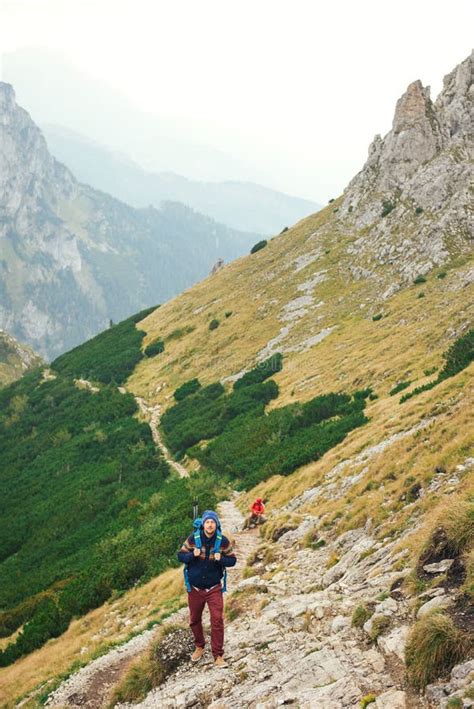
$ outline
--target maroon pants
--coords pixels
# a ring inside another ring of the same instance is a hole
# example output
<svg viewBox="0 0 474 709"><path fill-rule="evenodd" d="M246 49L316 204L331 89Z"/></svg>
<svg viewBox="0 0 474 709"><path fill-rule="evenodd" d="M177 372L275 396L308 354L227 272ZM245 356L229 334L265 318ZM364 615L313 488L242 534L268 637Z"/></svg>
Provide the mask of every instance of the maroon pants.
<svg viewBox="0 0 474 709"><path fill-rule="evenodd" d="M205 647L205 641L202 624L202 614L205 606L207 603L210 613L211 627L211 648L214 658L223 655L224 632L223 609L223 595L220 584L208 591L194 588L188 594L188 604L190 612L190 626L193 634L196 647Z"/></svg>

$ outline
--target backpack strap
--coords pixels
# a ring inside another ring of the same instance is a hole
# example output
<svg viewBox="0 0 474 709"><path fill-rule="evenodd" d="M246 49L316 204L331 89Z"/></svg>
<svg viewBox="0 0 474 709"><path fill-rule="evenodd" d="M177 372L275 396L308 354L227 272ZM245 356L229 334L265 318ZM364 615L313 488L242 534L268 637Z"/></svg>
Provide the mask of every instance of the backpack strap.
<svg viewBox="0 0 474 709"><path fill-rule="evenodd" d="M214 554L219 553L221 548L222 540L223 536L221 531L218 528L216 532L216 537L214 547Z"/></svg>
<svg viewBox="0 0 474 709"><path fill-rule="evenodd" d="M195 528L193 535L194 537L194 541L196 548L200 549L202 548L201 529L199 528Z"/></svg>
<svg viewBox="0 0 474 709"><path fill-rule="evenodd" d="M216 532L216 538L214 546L214 554L220 553L221 546L223 537L222 532L219 528ZM224 593L227 589L227 570L224 566L223 571L223 577L222 581L221 590Z"/></svg>

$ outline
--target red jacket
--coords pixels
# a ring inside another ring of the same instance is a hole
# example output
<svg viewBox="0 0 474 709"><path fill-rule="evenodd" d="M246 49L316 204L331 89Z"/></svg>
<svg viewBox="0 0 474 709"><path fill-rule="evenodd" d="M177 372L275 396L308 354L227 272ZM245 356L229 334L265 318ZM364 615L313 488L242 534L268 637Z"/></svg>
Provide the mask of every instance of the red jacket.
<svg viewBox="0 0 474 709"><path fill-rule="evenodd" d="M264 511L265 511L265 507L263 503L260 499L257 499L253 504L251 507L251 510L253 514L258 516L263 515Z"/></svg>

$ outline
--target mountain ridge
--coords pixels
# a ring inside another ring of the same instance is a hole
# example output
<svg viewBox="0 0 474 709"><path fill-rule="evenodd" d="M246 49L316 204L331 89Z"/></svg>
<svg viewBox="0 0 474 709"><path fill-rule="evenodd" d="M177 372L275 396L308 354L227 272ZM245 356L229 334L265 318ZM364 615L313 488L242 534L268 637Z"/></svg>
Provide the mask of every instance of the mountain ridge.
<svg viewBox="0 0 474 709"><path fill-rule="evenodd" d="M165 202L160 210L149 208L136 210L103 193L77 182L69 170L50 156L43 136L26 111L16 105L13 87L0 83L1 132L0 179L2 184L0 237L2 241L2 304L0 308L0 324L17 338L30 344L44 356L51 357L88 338L106 325L148 305L165 300L207 274L219 257L229 259L247 251L259 236L233 230L174 202Z"/></svg>
<svg viewBox="0 0 474 709"><path fill-rule="evenodd" d="M60 126L47 125L42 127L52 154L69 167L79 180L100 189L137 208L153 205L157 208L162 200L179 201L235 229L269 235L277 233L287 225L320 208L315 202L282 193L249 181L228 180L217 182L193 180L171 172L159 173L145 170L125 155L121 155Z"/></svg>

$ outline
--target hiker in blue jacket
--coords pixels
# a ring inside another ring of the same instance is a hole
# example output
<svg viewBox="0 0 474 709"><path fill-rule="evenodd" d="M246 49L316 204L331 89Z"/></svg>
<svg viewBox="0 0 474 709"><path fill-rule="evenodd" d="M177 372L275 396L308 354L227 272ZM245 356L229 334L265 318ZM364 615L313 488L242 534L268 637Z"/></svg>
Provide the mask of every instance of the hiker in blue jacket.
<svg viewBox="0 0 474 709"><path fill-rule="evenodd" d="M227 666L223 656L224 630L223 607L223 592L225 588L225 574L226 568L234 566L237 560L230 541L226 536L222 535L219 518L215 511L209 510L204 512L196 527L195 532L186 539L178 554L178 559L186 565L185 576L188 593L188 603L190 614L190 624L196 647L191 657L192 662L200 660L204 652L205 641L202 624L202 614L206 603L209 608L211 623L211 648L216 667L222 668Z"/></svg>

